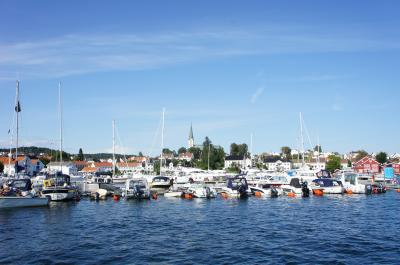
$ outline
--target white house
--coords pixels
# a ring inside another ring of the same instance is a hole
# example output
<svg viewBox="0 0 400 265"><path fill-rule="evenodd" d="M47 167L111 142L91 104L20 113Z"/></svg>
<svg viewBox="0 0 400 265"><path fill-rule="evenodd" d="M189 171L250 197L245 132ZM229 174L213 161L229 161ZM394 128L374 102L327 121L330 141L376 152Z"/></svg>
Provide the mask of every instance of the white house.
<svg viewBox="0 0 400 265"><path fill-rule="evenodd" d="M236 167L236 166L243 169L246 169L251 167L252 163L250 158L247 158L243 156L228 156L226 157L225 158L225 163L224 168Z"/></svg>
<svg viewBox="0 0 400 265"><path fill-rule="evenodd" d="M268 163L268 170L272 170L274 171L281 172L288 171L292 169L292 163L290 162L283 162L279 160L278 161L270 163Z"/></svg>
<svg viewBox="0 0 400 265"><path fill-rule="evenodd" d="M61 171L62 173L62 174L69 175L77 175L78 173L78 169L75 163L70 162L66 162L62 163L61 168L61 170L60 169L60 162L52 162L47 165L47 170L52 173L58 172Z"/></svg>
<svg viewBox="0 0 400 265"><path fill-rule="evenodd" d="M181 161L185 161L190 162L194 157L194 155L193 154L189 152L187 152L179 154L179 160Z"/></svg>
<svg viewBox="0 0 400 265"><path fill-rule="evenodd" d="M143 164L142 163L134 162L120 162L122 163L117 163L116 166L120 172L135 172L144 170Z"/></svg>

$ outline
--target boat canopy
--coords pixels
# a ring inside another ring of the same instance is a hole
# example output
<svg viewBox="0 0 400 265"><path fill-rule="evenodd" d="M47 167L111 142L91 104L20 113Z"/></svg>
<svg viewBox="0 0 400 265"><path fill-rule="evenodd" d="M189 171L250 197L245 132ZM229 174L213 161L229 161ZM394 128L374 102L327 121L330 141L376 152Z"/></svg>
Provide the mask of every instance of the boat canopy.
<svg viewBox="0 0 400 265"><path fill-rule="evenodd" d="M292 178L290 182L290 186L297 188L301 188L302 187L300 183L300 180L297 178Z"/></svg>
<svg viewBox="0 0 400 265"><path fill-rule="evenodd" d="M323 178L325 179L316 179L312 181L321 187L330 187L335 186L334 184L334 180L327 178Z"/></svg>

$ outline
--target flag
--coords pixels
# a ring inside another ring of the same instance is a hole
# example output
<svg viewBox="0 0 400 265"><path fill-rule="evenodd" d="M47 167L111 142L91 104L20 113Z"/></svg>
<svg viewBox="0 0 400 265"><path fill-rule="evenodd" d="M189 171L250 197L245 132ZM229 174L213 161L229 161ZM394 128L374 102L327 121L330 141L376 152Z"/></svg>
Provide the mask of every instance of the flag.
<svg viewBox="0 0 400 265"><path fill-rule="evenodd" d="M17 112L21 112L21 108L20 103L18 100L16 107L15 105L15 111Z"/></svg>

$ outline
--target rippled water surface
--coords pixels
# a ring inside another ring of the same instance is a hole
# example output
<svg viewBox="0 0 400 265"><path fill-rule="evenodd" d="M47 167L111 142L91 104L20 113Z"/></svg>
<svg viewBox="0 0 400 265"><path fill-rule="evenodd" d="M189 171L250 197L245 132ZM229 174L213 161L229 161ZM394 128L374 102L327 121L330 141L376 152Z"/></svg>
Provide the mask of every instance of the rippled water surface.
<svg viewBox="0 0 400 265"><path fill-rule="evenodd" d="M400 207L400 193L388 192L387 194L372 196L335 196L313 197L306 199L290 198L263 199L251 198L247 200L196 200L166 199L161 197L156 201L126 201L115 202L111 200L100 202L85 200L75 203L52 203L49 208L36 208L0 211L0 264L7 264L200 264L264 264L268 263L303 264L400 264Z"/></svg>

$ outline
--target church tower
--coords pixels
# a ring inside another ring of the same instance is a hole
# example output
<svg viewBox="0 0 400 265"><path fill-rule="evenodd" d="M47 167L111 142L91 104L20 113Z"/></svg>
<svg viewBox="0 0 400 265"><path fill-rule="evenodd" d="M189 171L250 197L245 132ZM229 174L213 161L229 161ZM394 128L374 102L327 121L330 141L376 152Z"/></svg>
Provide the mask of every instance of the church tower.
<svg viewBox="0 0 400 265"><path fill-rule="evenodd" d="M193 134L192 123L191 125L189 135L188 144L188 148L194 147L194 139Z"/></svg>

